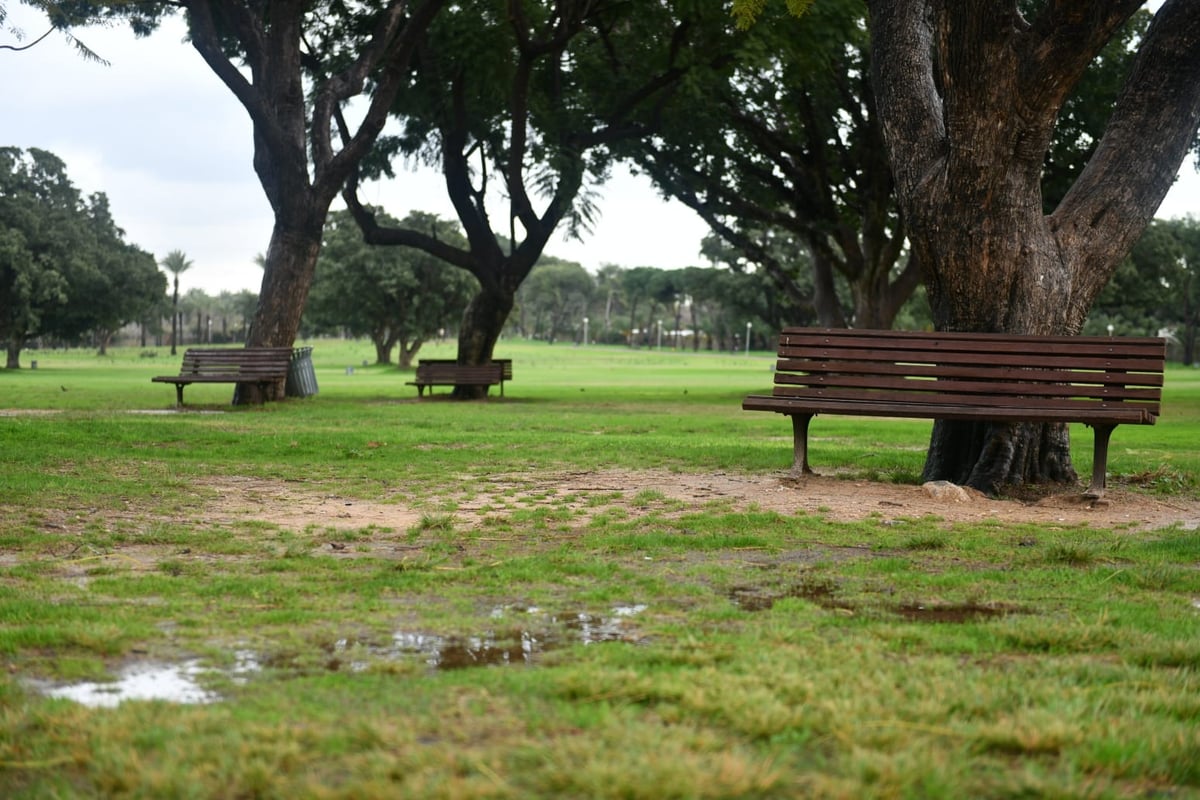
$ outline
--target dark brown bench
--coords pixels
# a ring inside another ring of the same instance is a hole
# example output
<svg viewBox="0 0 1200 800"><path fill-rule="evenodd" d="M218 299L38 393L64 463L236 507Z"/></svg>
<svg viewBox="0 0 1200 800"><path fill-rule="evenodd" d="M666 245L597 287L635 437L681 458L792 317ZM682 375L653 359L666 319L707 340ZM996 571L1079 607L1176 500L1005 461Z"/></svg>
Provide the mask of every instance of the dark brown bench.
<svg viewBox="0 0 1200 800"><path fill-rule="evenodd" d="M807 432L812 416L822 414L1013 422L1083 423L1094 429L1093 472L1088 497L1104 495L1108 442L1117 424L1154 424L1159 414L1166 341L1155 337L1078 337L789 328L780 335L772 395L750 395L743 400L743 410L779 412L793 418L794 472L811 473L807 456Z"/></svg>
<svg viewBox="0 0 1200 800"><path fill-rule="evenodd" d="M501 365L503 369L501 382L500 383L502 397L503 395L503 385L505 381L511 381L513 378L513 368L512 359L492 359L490 363ZM457 365L456 359L419 359L418 366L427 364L432 365Z"/></svg>
<svg viewBox="0 0 1200 800"><path fill-rule="evenodd" d="M461 365L454 361L419 361L414 380L406 382L406 385L413 385L417 387L419 396L423 396L424 389L429 386L432 395L432 386L486 386L499 385L503 397L504 369L502 364L495 361L481 365Z"/></svg>
<svg viewBox="0 0 1200 800"><path fill-rule="evenodd" d="M293 350L289 347L249 347L245 348L189 348L184 355L179 375L153 377L151 381L174 384L177 392L177 407L183 407L183 391L186 386L195 383L236 383L258 384L265 393L270 384L286 379Z"/></svg>

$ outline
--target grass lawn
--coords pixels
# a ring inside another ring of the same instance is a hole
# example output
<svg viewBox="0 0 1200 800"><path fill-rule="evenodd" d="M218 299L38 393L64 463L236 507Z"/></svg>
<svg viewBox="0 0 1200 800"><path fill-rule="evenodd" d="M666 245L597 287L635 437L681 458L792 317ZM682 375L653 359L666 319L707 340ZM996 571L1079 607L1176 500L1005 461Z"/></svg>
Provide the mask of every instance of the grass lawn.
<svg viewBox="0 0 1200 800"><path fill-rule="evenodd" d="M1200 371L1171 367L1158 425L1118 427L1109 454L1111 505L1097 516L1009 499L952 507L922 498L918 484L929 422L825 417L813 421L810 460L826 476L810 484L787 481L792 435L784 417L740 411L741 397L770 388L772 354L717 354L502 342L495 355L515 361L505 397L474 403L418 398L404 371L372 364L368 343L311 343L320 394L256 408L229 407L232 386L189 386L184 413L174 411L174 387L149 381L180 366L165 348L25 353L38 367L0 373L0 798L122 797L745 798L1200 797ZM1076 470L1090 474L1091 432L1074 429ZM1149 506L1168 513L1150 526L1122 510ZM450 343L423 348L422 357L453 357Z"/></svg>

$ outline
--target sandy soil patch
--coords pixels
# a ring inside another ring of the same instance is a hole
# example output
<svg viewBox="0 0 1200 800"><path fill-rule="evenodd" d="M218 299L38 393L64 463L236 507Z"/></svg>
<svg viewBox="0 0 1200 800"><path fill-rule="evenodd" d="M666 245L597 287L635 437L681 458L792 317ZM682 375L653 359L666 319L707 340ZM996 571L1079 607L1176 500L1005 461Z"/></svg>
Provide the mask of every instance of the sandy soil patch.
<svg viewBox="0 0 1200 800"><path fill-rule="evenodd" d="M815 476L796 479L786 476L742 475L722 472L705 474L658 471L594 470L526 475L499 474L472 481L473 493L449 498L457 503L456 517L470 518L516 505L527 508L542 503L586 512L590 498L603 495L637 513L637 504L631 504L642 492L654 491L692 511L715 503L736 510L755 509L820 515L835 521L851 521L874 517L885 519L935 517L945 523L995 520L1007 523L1083 525L1101 528L1152 529L1177 524L1190 529L1200 528L1200 501L1158 497L1112 488L1102 502L1087 502L1078 494L1053 495L1034 501L989 498L973 492L932 493L924 487ZM341 530L374 526L404 530L418 523L423 513L401 489L384 501L368 501L315 490L304 483L235 477L212 478L203 485L217 496L203 501L205 519L224 522L254 519L297 530L314 525Z"/></svg>

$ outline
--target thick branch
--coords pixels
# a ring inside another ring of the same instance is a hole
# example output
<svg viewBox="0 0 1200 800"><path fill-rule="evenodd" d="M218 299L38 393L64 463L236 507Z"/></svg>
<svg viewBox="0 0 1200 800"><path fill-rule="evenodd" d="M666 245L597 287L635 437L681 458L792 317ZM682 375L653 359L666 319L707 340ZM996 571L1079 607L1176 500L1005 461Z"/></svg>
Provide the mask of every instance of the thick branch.
<svg viewBox="0 0 1200 800"><path fill-rule="evenodd" d="M1167 0L1157 13L1142 44L1135 65L1093 156L1050 220L1063 250L1075 254L1073 260L1086 274L1095 271L1103 275L1098 285L1090 287L1089 304L1115 266L1114 254L1124 255L1145 227L1170 188L1200 124L1200 4L1190 0Z"/></svg>
<svg viewBox="0 0 1200 800"><path fill-rule="evenodd" d="M873 53L889 53L889 58L873 58L872 63L873 81L889 152L909 154L894 165L896 182L904 194L910 194L935 171L946 152L946 133L941 102L935 82L932 61L933 37L928 10L928 0L868 0Z"/></svg>

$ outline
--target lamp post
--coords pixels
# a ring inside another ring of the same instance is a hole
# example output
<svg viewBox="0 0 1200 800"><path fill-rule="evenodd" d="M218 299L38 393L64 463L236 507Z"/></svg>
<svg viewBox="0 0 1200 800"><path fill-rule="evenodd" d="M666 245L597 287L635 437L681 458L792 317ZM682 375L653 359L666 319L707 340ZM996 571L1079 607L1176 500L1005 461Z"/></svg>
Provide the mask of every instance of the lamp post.
<svg viewBox="0 0 1200 800"><path fill-rule="evenodd" d="M750 342L752 323L747 321L746 326L746 333L745 352L748 357L750 348Z"/></svg>
<svg viewBox="0 0 1200 800"><path fill-rule="evenodd" d="M1110 323L1110 324L1107 325L1107 330L1109 337L1113 336L1114 330L1114 325Z"/></svg>
<svg viewBox="0 0 1200 800"><path fill-rule="evenodd" d="M660 318L658 321L657 348L657 349L661 350L662 344L663 326L663 322Z"/></svg>
<svg viewBox="0 0 1200 800"><path fill-rule="evenodd" d="M588 327L589 319L585 316L582 321L583 323L583 345L587 347L588 341Z"/></svg>

